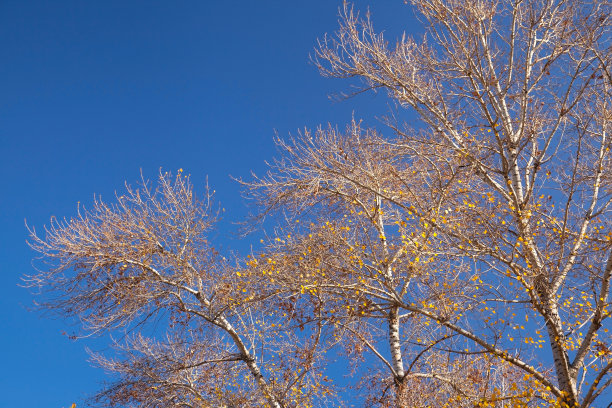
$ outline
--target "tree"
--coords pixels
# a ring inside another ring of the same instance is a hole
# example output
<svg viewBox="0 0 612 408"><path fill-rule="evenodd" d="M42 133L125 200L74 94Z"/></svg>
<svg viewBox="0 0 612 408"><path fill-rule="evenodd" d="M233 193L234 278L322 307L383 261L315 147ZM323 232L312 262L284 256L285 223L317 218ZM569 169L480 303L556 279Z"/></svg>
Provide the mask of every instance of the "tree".
<svg viewBox="0 0 612 408"><path fill-rule="evenodd" d="M427 23L432 43L404 38L391 50L380 35L375 33L369 20L361 20L348 8L336 41L323 43L319 53L321 71L330 76L365 78L368 87L385 89L403 106L413 108L427 126L431 136L404 136L418 143L435 143L454 152L462 162L460 172L472 178L465 194L465 206L451 209L459 214L459 224L447 228L440 215L422 214L452 242L452 246L478 261L489 290L506 287L492 300L509 305L516 301L530 306L547 332L554 363L556 384L546 385L569 405L590 404L610 366L601 357L609 342L601 328L606 316L612 260L610 250L610 82L609 2L496 2L412 1ZM501 334L498 330L491 341L478 336L450 321L442 325L476 342L486 351L536 376L506 349L495 349ZM582 377L592 361L604 361L604 366L582 399L579 395ZM520 293L508 291L505 276L516 281Z"/></svg>
<svg viewBox="0 0 612 408"><path fill-rule="evenodd" d="M174 179L167 173L160 175L157 189L144 182L140 189L127 188L126 194L117 198L117 204L109 206L97 200L92 210L79 212L78 216L67 221L52 221L43 240L32 230L31 246L53 265L29 279L31 283L54 295L41 304L42 308L56 311L62 316L79 316L86 331L98 332L127 327L131 334L124 343L115 345L123 359L106 358L98 353L92 357L100 366L119 375L120 380L94 397L93 401L105 406L119 406L130 404L147 407L170 406L288 406L280 402L290 396L295 405L303 406L313 393L326 393L325 387L315 387L310 371L296 372L294 367L317 363L316 338L296 337L289 332L281 333L273 327L282 327L286 319L278 314L278 294L261 279L230 265L209 243L207 234L217 220L208 193L202 201L194 197L190 180L179 173ZM161 336L149 338L135 330L150 322L167 328ZM267 365L268 379L263 376L261 364Z"/></svg>
<svg viewBox="0 0 612 408"><path fill-rule="evenodd" d="M158 188L130 189L111 206L101 202L67 222L53 222L42 238L33 229L31 244L51 265L29 279L49 294L41 307L82 319L86 329L99 332L125 327L134 334L117 346L125 358L94 357L100 365L119 374L117 383L102 391L95 400L103 405L170 406L246 406L297 407L339 405L343 386L352 387L368 406L434 407L591 407L612 383L610 323L610 283L612 272L611 48L609 32L609 1L460 1L412 0L428 31L421 41L403 36L393 47L347 4L343 9L338 34L320 42L315 61L324 76L364 79L364 90L386 90L399 108L414 111L423 125L416 129L394 117L386 119L388 137L353 120L344 133L334 128L302 132L290 140L276 140L283 155L272 164L269 174L244 183L257 204L260 220L271 215L277 227L256 253L229 261L215 251L207 236L216 218L209 194L202 202L194 197L188 177L161 174ZM148 339L138 329L153 321L167 330ZM345 370L326 367L341 355ZM353 368L353 382L341 378Z"/></svg>

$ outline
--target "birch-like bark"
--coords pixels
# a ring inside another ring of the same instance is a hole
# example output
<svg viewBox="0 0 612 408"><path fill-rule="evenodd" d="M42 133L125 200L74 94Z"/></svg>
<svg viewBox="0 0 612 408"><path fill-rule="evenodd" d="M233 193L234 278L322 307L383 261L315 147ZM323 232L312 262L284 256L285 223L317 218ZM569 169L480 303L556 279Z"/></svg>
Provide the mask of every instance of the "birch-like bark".
<svg viewBox="0 0 612 408"><path fill-rule="evenodd" d="M389 342L391 353L393 366L396 376L395 380L398 384L402 382L405 374L403 360L402 356L400 335L399 314L399 306L392 306L389 312L388 323Z"/></svg>
<svg viewBox="0 0 612 408"><path fill-rule="evenodd" d="M283 408L282 404L278 399L263 375L254 357L240 335L236 331L229 321L223 316L215 316L209 321L224 330L229 335L240 352L241 357L247 366L260 390L272 408ZM205 308L210 308L210 303L200 292L196 292L196 297Z"/></svg>

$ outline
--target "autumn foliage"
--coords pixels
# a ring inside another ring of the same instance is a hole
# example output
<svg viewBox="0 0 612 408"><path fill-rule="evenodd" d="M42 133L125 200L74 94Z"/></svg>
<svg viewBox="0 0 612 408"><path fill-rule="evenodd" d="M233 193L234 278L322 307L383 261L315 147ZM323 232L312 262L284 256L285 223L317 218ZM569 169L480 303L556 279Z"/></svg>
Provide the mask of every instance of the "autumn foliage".
<svg viewBox="0 0 612 408"><path fill-rule="evenodd" d="M211 239L219 213L208 190L197 196L187 175L162 173L156 183L143 181L110 204L100 201L68 220L51 222L42 235L32 229L30 243L45 263L27 281L42 290L41 308L81 319L84 330L99 333L127 330L112 355L92 355L94 363L115 374L116 381L91 399L102 406L269 407L602 407L611 395L612 371L610 287L612 272L612 142L610 2L566 1L412 0L411 4L428 31L422 39L403 37L391 46L369 21L347 4L342 10L339 31L320 41L314 61L324 76L359 79L363 90L384 90L400 112L408 108L422 121L417 128L392 116L383 121L383 131L366 127L355 118L344 129L325 127L276 140L281 153L265 175L241 182L257 211L249 225L268 231L249 255L221 254Z"/></svg>

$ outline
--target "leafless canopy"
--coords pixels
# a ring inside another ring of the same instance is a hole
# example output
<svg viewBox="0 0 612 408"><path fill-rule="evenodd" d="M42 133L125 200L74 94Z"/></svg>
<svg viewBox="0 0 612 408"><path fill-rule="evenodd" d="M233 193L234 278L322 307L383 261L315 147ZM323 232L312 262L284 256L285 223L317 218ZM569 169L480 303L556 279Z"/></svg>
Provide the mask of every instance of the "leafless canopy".
<svg viewBox="0 0 612 408"><path fill-rule="evenodd" d="M354 119L343 131L330 126L276 141L282 153L265 175L243 183L261 215L283 214L257 252L228 261L214 250L208 233L215 227L215 212L209 196L197 200L187 177L161 174L157 188L130 189L111 206L101 202L70 220L51 223L43 237L32 230L31 245L49 264L29 280L45 292L43 308L81 319L85 328L97 332L125 328L132 333L117 345L117 357L93 356L98 365L118 374L118 382L98 395L96 401L107 406L276 407L338 406L358 400L371 407L593 407L611 395L612 365L610 286L612 275L611 41L609 1L576 0L410 0L428 32L420 39L404 36L392 45L374 27L368 14L364 18L349 5L343 6L338 33L321 40L314 60L324 76L357 79L363 90L385 91L397 104L399 118L404 108L415 113L422 123L416 129L393 117L385 121L384 135ZM147 338L143 330L150 322L166 329Z"/></svg>

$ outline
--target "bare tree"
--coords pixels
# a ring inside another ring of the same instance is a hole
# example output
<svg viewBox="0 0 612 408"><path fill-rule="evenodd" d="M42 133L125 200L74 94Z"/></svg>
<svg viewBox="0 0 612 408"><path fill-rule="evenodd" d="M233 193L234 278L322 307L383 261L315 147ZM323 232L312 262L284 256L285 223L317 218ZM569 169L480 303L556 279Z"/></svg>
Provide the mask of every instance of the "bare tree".
<svg viewBox="0 0 612 408"><path fill-rule="evenodd" d="M30 245L42 255L46 263L40 273L29 278L29 284L40 288L47 294L40 307L62 315L79 317L88 332L103 332L122 327L134 333L117 346L121 359L94 354L94 362L120 376L118 381L93 399L106 406L134 405L148 407L176 406L195 407L224 406L244 407L265 405L279 408L305 405L314 394L325 391L325 387L314 387L317 358L316 337L294 337L291 332L280 332L273 327L282 327L284 318L278 313L275 288L267 286L236 266L232 266L210 244L208 234L217 219L208 194L203 201L195 198L188 177L160 174L157 188L151 189L150 183L143 183L140 189L127 188L127 194L117 198L117 205L108 205L98 200L91 211L81 210L77 217L66 221L53 221L42 240L32 229ZM165 329L154 338L143 337L142 331L148 322Z"/></svg>
<svg viewBox="0 0 612 408"><path fill-rule="evenodd" d="M610 282L612 275L611 43L609 1L515 0L412 0L428 31L421 41L404 36L391 47L373 27L368 15L363 18L346 4L337 34L320 42L315 62L325 76L363 79L363 90L385 90L401 109L413 110L424 125L416 129L392 117L386 121L386 136L353 120L344 132L333 128L305 131L288 140L277 139L282 154L266 175L245 183L261 217L281 215L261 249L244 258L225 259L211 246L209 234L216 219L209 195L198 201L186 177L161 174L158 188L130 189L111 206L101 202L70 220L52 223L42 238L32 229L31 245L49 264L29 280L46 293L41 308L80 318L85 328L97 333L123 328L131 333L117 344L117 357L94 355L95 362L118 375L118 381L93 399L102 405L292 407L339 405L338 391L376 407L592 407L612 385L612 350L610 328ZM164 328L148 338L142 333L148 322ZM343 368L325 369L332 360Z"/></svg>
<svg viewBox="0 0 612 408"><path fill-rule="evenodd" d="M283 231L268 244L268 259L272 259L278 283L316 304L307 320L320 322L333 329L333 337L344 346L345 354L363 374L361 390L372 405L406 407L447 405L468 407L497 400L510 404L531 401L549 404L548 391L531 380L532 373L545 380L546 367L539 372L530 366L528 377L512 365L473 347L471 339L453 329L462 323L469 333L496 336L490 344L498 344L500 330L482 313L486 303L500 293L493 288L488 288L475 273L473 259L466 257L463 249L455 247L455 234L466 222L460 210L467 198L466 184L476 188L478 179L460 174L462 162L436 143L416 144L402 137L386 138L353 122L344 133L331 129L303 133L290 142L277 141L286 154L276 162L268 175L248 184L264 214L277 208L298 218L284 225ZM437 224L445 224L451 235L442 234ZM369 354L375 356L379 364L363 358ZM375 387L371 378L380 378Z"/></svg>
<svg viewBox="0 0 612 408"><path fill-rule="evenodd" d="M465 314L450 316L436 309L427 310L397 292L397 300L405 311L429 318L434 323L470 341L472 349L490 354L524 371L549 389L562 405L588 407L611 382L610 340L605 325L609 316L609 295L612 266L611 228L612 174L610 127L610 3L606 1L411 1L429 30L421 42L405 36L392 47L376 32L368 18L362 19L346 5L338 34L322 42L317 54L319 67L325 76L363 78L368 89L384 89L403 107L414 110L430 132L411 134L394 125L397 132L421 150L432 143L461 162L456 180L465 184L463 204L448 209L457 216L453 223L444 222L443 213L420 212L419 216L441 234L450 246L474 263L472 279L482 283L474 296L482 304L480 321L490 325L489 334L471 328ZM546 375L531 364L522 347L512 346L513 335L505 333L507 326L519 327L519 338L536 344L542 330L549 337L544 343L553 356L555 376ZM536 324L523 325L498 315L513 308L523 318L536 317ZM486 310L494 314L485 318Z"/></svg>

